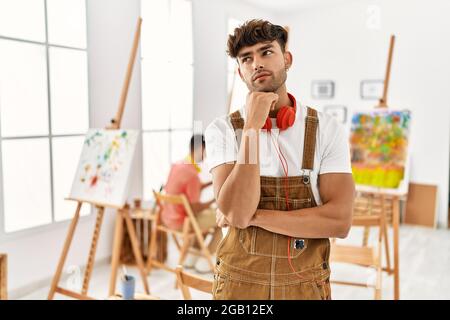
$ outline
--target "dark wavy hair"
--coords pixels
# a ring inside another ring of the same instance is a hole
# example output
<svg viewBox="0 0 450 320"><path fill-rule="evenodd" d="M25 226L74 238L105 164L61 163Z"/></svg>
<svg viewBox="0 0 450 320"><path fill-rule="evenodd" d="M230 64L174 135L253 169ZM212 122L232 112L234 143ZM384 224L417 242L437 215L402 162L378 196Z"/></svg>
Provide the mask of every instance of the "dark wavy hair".
<svg viewBox="0 0 450 320"><path fill-rule="evenodd" d="M227 54L233 58L237 58L238 52L244 47L251 46L258 43L272 41L276 40L279 44L283 53L285 52L286 45L288 38L288 32L281 26L272 24L268 21L259 19L253 19L245 22L245 23L234 29L234 33L229 35L227 45Z"/></svg>

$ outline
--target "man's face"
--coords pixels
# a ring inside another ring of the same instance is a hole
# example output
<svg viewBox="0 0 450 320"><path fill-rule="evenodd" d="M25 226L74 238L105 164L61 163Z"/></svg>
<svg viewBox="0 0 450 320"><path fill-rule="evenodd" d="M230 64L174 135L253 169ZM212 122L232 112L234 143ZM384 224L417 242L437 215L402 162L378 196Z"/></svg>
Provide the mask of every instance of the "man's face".
<svg viewBox="0 0 450 320"><path fill-rule="evenodd" d="M239 66L238 70L242 80L245 82L250 92L275 92L285 83L287 76L286 68L289 68L292 62L292 55L288 52L283 53L278 42L275 40L256 44L252 46L242 48L238 53L237 58Z"/></svg>

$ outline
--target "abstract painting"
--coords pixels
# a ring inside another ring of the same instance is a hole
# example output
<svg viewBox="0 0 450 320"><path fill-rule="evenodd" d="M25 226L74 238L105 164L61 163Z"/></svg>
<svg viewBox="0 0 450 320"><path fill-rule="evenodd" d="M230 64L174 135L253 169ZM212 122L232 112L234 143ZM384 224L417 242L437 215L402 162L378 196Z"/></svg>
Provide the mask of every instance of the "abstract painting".
<svg viewBox="0 0 450 320"><path fill-rule="evenodd" d="M69 198L77 200L90 202L95 204L108 205L114 207L123 207L127 197L131 167L138 137L138 131L134 130L118 130L90 129L86 135L80 159L73 183Z"/></svg>
<svg viewBox="0 0 450 320"><path fill-rule="evenodd" d="M351 156L353 176L356 183L362 185L385 188L398 188L400 184L405 177L405 168L408 155L408 147L411 115L409 111L375 110L376 111L355 113L352 118L350 142L351 146Z"/></svg>

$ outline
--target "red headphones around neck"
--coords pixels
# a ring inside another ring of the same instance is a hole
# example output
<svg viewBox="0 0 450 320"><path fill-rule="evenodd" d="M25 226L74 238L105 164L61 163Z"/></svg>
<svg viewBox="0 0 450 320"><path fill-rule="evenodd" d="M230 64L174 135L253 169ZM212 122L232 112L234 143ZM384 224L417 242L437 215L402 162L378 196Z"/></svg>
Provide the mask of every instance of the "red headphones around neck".
<svg viewBox="0 0 450 320"><path fill-rule="evenodd" d="M278 128L280 131L285 130L292 126L293 125L295 121L296 107L296 99L291 94L287 93L287 94L293 105L292 106L282 106L279 110L277 114L276 120L276 124ZM270 117L267 117L265 124L262 128L262 129L271 130L272 128L272 123Z"/></svg>

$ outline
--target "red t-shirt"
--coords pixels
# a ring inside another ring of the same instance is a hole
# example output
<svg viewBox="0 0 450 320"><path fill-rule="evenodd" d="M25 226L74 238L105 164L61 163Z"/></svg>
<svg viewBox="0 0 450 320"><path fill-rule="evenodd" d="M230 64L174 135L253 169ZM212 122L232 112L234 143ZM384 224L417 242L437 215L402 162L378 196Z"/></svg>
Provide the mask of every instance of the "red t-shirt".
<svg viewBox="0 0 450 320"><path fill-rule="evenodd" d="M167 182L165 186L165 190L166 194L176 195L183 194L185 195L190 203L194 203L199 202L201 190L201 182L196 168L191 164L183 162L179 162L172 165ZM161 220L167 227L177 229L181 227L187 214L182 205L178 205L164 204L161 214Z"/></svg>

